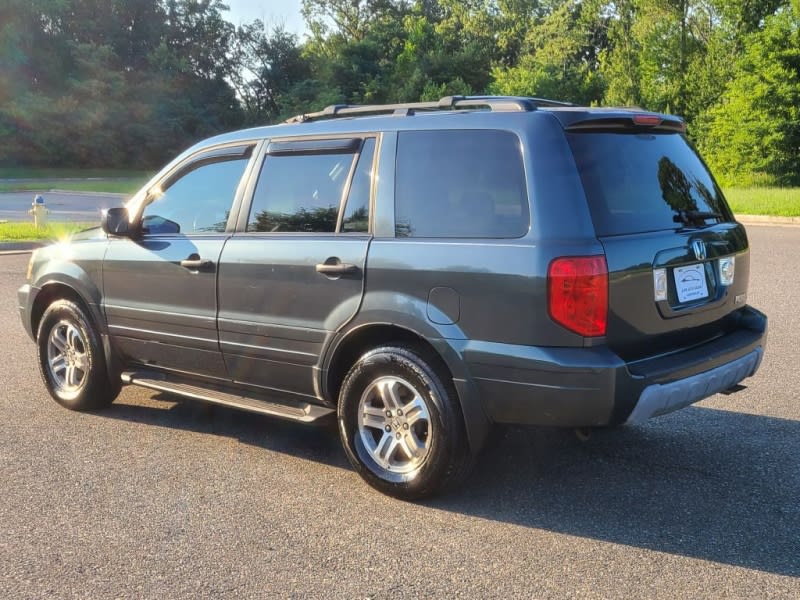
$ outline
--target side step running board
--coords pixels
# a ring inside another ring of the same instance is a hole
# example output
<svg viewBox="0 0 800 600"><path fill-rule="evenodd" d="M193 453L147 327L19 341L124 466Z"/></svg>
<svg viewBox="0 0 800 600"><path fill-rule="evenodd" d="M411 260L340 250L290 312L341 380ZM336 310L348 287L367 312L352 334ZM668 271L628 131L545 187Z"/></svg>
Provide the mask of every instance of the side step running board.
<svg viewBox="0 0 800 600"><path fill-rule="evenodd" d="M226 406L242 410L305 423L311 423L334 413L334 409L303 402L293 402L269 401L228 392L218 389L203 387L187 383L159 372L145 371L130 371L122 374L121 380L125 383L174 394L193 399Z"/></svg>

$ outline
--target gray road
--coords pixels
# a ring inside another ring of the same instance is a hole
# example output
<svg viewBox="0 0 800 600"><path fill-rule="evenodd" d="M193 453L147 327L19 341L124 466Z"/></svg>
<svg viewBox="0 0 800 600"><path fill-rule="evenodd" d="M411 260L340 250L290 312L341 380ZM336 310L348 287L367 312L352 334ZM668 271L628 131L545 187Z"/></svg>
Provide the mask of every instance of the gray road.
<svg viewBox="0 0 800 600"><path fill-rule="evenodd" d="M800 320L797 316L800 281L797 269L800 228L750 227L753 255L750 300L771 316L770 345L762 370L745 391L732 396L716 396L690 408L630 429L597 435L584 445L568 432L541 429L512 429L498 445L486 453L462 492L422 504L399 503L369 490L349 468L334 434L222 409L212 409L141 390L127 388L110 410L95 415L66 412L48 398L35 369L34 349L17 322L14 291L23 278L26 257L0 257L0 326L6 335L0 350L0 485L0 598L367 598L420 597L509 598L552 597L645 598L800 598Z"/></svg>
<svg viewBox="0 0 800 600"><path fill-rule="evenodd" d="M47 207L50 212L48 216L53 221L100 222L100 213L102 209L122 205L127 197L119 194L108 194L72 192L27 192L0 193L0 220L17 221L29 221L33 219L28 213L35 195L40 194L44 197Z"/></svg>

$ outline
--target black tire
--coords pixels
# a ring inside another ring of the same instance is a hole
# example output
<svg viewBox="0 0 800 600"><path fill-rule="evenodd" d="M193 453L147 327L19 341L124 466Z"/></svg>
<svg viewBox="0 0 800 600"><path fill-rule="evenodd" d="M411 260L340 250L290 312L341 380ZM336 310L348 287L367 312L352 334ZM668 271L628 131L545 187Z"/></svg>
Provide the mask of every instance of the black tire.
<svg viewBox="0 0 800 600"><path fill-rule="evenodd" d="M338 414L339 432L348 458L355 469L372 487L388 495L405 500L421 499L454 487L468 475L473 461L468 445L463 417L457 395L448 374L436 366L436 361L423 358L425 354L413 348L393 345L374 349L361 356L345 377L339 397ZM412 406L404 416L401 410L391 411L392 406ZM393 398L390 403L384 400L384 396ZM391 444L391 450L381 452Z"/></svg>
<svg viewBox="0 0 800 600"><path fill-rule="evenodd" d="M82 308L72 301L62 299L54 302L47 308L40 322L37 335L37 343L40 372L48 391L55 401L66 408L78 411L96 410L110 405L119 393L122 382L109 380L103 348L96 330Z"/></svg>

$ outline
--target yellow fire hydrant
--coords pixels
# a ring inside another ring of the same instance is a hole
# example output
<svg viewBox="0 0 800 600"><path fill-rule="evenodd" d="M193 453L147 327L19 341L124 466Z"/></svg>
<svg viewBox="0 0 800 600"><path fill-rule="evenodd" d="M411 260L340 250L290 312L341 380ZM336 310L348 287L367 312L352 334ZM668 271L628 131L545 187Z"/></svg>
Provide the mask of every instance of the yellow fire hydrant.
<svg viewBox="0 0 800 600"><path fill-rule="evenodd" d="M34 197L32 204L32 208L28 211L33 217L36 230L47 226L47 216L49 211L46 207L45 200L40 194Z"/></svg>

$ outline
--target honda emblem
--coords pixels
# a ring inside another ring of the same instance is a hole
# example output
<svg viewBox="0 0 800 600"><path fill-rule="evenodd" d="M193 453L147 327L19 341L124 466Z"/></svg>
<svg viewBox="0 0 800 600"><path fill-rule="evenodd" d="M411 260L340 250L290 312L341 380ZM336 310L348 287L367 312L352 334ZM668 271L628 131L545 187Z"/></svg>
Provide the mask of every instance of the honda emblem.
<svg viewBox="0 0 800 600"><path fill-rule="evenodd" d="M694 240L692 243L692 247L697 260L706 260L706 248L704 242L700 240Z"/></svg>

